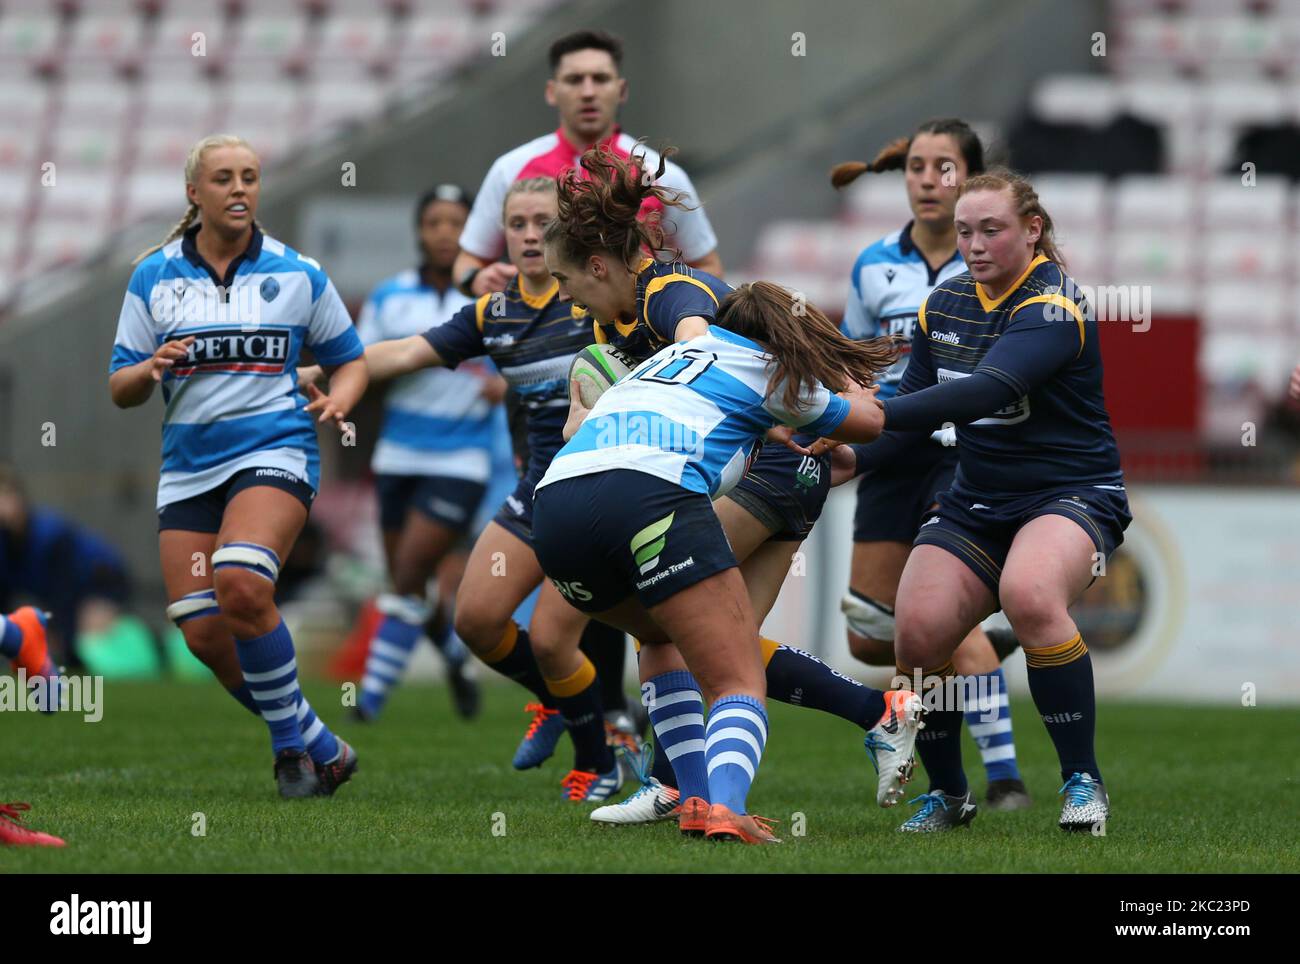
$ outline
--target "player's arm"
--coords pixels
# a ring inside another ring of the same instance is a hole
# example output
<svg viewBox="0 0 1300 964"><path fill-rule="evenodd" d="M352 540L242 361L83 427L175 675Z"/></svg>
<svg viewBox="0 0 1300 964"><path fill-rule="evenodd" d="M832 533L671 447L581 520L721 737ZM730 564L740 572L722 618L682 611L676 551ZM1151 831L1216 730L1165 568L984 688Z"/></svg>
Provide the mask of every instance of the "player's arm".
<svg viewBox="0 0 1300 964"><path fill-rule="evenodd" d="M110 395L115 405L123 409L141 405L151 397L155 385L161 382L163 375L177 362L187 357L189 348L194 342L194 335L184 338L166 342L157 349L153 355L141 361L119 367L110 374L109 381Z"/></svg>
<svg viewBox="0 0 1300 964"><path fill-rule="evenodd" d="M968 376L891 399L884 403L886 425L891 429L930 431L947 423L966 424L992 414L1010 405L1050 379L1082 350L1083 320L1074 304L1059 297L1059 301L1028 303L1015 311L1007 327L974 371Z"/></svg>
<svg viewBox="0 0 1300 964"><path fill-rule="evenodd" d="M118 408L129 408L144 404L152 394L155 384L160 383L164 375L176 362L186 358L195 337L170 340L158 346L153 319L148 306L154 277L151 267L143 264L137 267L130 280L120 313L109 370L110 397Z"/></svg>
<svg viewBox="0 0 1300 964"><path fill-rule="evenodd" d="M452 278L457 287L468 297L478 297L487 293L502 290L518 270L512 265L498 261L498 257L505 246L500 220L506 194L514 175L506 168L505 156L496 160L486 174L473 203L460 239L460 250L453 265Z"/></svg>
<svg viewBox="0 0 1300 964"><path fill-rule="evenodd" d="M776 386L763 404L764 409L785 429L778 429L777 434L783 442L793 429L806 434L822 436L846 442L868 442L878 437L882 429L882 412L874 390L852 385L844 392L834 394L818 383L809 395L801 398L799 404L793 409L787 407L784 400L784 386ZM806 454L808 450L798 449Z"/></svg>
<svg viewBox="0 0 1300 964"><path fill-rule="evenodd" d="M721 278L725 269L721 259L716 249L703 256L688 262L692 267L713 275Z"/></svg>
<svg viewBox="0 0 1300 964"><path fill-rule="evenodd" d="M442 358L427 339L422 334L383 341L365 347L365 361L373 380L382 381L425 368L444 364Z"/></svg>
<svg viewBox="0 0 1300 964"><path fill-rule="evenodd" d="M683 275L671 275L662 286L651 290L655 282L648 286L644 304L645 317L654 333L665 342L679 342L704 334L716 315L718 304L711 290L701 282Z"/></svg>
<svg viewBox="0 0 1300 964"><path fill-rule="evenodd" d="M305 410L313 414L319 413L318 422L333 420L341 431L347 431L346 417L364 394L369 382L369 374L366 360L362 355L337 365L324 366L323 370L328 380L328 393L322 391L313 383L305 390L310 400Z"/></svg>

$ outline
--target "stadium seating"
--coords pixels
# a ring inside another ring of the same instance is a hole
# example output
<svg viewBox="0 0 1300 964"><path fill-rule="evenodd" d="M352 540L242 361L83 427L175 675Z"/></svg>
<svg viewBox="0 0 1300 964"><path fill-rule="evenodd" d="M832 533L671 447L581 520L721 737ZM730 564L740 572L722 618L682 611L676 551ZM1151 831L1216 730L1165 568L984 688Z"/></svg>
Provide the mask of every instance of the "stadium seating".
<svg viewBox="0 0 1300 964"><path fill-rule="evenodd" d="M0 6L0 231L0 307L39 271L87 256L121 228L150 217L176 218L184 211L182 166L191 144L206 133L228 129L248 138L269 166L292 154L295 143L324 136L337 125L375 116L390 96L441 77L488 48L473 25L490 12L494 29L518 28L536 19L558 0L231 0L32 0ZM41 182L45 160L54 162L54 190Z"/></svg>

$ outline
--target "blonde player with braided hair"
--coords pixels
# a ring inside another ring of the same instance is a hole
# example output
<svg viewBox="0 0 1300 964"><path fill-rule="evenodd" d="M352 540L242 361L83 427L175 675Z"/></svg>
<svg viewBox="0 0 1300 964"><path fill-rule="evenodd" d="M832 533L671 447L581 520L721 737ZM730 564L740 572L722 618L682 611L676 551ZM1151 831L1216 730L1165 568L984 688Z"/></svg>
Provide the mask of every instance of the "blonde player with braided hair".
<svg viewBox="0 0 1300 964"><path fill-rule="evenodd" d="M298 687L293 641L274 603L278 572L304 525L319 482L319 455L313 416L343 428L345 416L365 390L368 377L361 344L338 293L318 263L263 233L255 218L260 192L260 159L244 139L231 135L214 135L195 143L185 164L186 213L163 241L138 258L121 310L108 384L114 404L124 409L144 404L160 384L164 402L162 469L158 494L160 557L169 599L168 616L179 625L188 645L239 702L264 720L270 730L278 791L285 798L330 794L356 770L356 753L318 720ZM329 395L309 386L310 402L297 390L296 367L304 344L331 376Z"/></svg>

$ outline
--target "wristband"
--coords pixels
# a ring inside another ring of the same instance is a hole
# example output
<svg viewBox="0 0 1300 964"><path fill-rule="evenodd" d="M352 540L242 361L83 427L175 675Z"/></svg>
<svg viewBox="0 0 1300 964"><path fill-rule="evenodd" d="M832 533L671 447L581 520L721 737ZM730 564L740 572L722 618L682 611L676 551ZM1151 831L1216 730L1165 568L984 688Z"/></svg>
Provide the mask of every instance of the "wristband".
<svg viewBox="0 0 1300 964"><path fill-rule="evenodd" d="M474 280L480 271L481 267L473 267L465 272L457 282L457 286L460 291L468 297L473 297L472 285Z"/></svg>

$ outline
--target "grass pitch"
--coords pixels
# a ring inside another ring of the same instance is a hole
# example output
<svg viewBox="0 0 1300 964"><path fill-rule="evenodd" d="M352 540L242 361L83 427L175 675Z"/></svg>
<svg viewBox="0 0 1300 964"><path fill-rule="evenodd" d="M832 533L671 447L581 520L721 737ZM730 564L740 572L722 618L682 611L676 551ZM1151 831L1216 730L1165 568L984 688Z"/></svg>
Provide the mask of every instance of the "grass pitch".
<svg viewBox="0 0 1300 964"><path fill-rule="evenodd" d="M1036 805L1013 815L982 811L970 830L903 840L895 829L911 808L882 811L874 806L874 779L857 729L824 714L772 704L770 741L750 803L753 811L779 819L780 847L727 846L682 838L672 823L620 828L591 824L587 807L560 801L560 781L572 756L567 738L543 768L517 774L509 760L526 723L521 689L488 685L481 719L469 724L455 717L442 687L412 686L398 690L381 721L368 727L346 721L335 687L308 685L308 695L323 718L358 749L361 770L333 799L287 802L276 798L266 728L211 685L107 683L102 722L87 725L77 714L4 713L0 801L31 801L30 825L65 837L66 849L0 848L0 872L683 872L1298 872L1300 865L1294 835L1298 710L1108 704L1100 707L1099 752L1114 811L1105 837L1065 835L1056 828L1059 778L1050 742L1027 699L1012 702L1020 764ZM968 737L964 754L973 785L982 797L985 782L977 751ZM909 790L926 788L920 770Z"/></svg>

